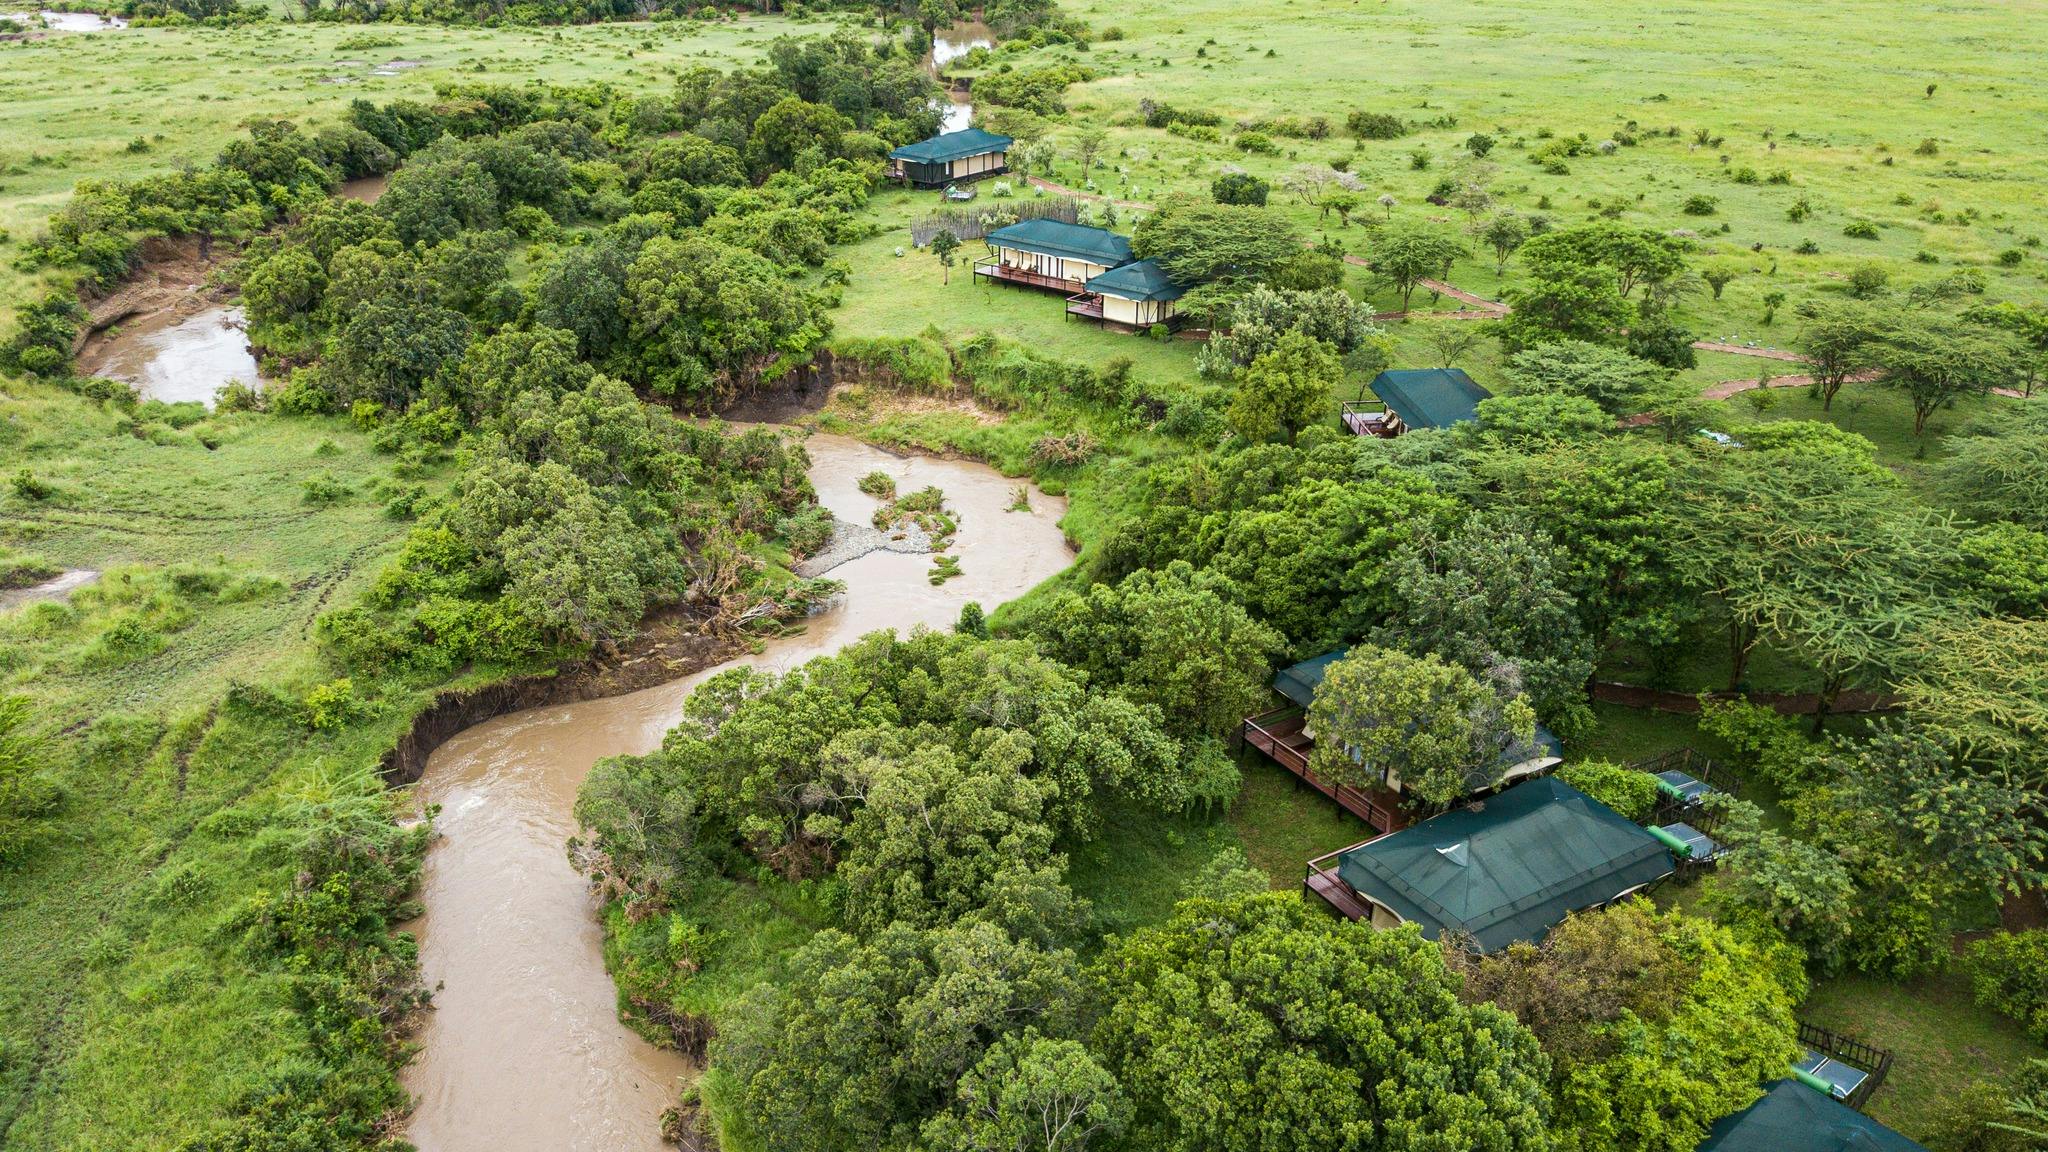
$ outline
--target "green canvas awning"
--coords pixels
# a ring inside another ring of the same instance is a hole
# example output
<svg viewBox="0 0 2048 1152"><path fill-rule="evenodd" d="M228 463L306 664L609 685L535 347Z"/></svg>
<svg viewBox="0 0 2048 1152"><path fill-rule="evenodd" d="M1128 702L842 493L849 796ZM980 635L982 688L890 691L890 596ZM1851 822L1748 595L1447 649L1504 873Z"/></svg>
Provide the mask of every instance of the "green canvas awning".
<svg viewBox="0 0 2048 1152"><path fill-rule="evenodd" d="M890 158L917 164L938 164L994 152L1007 151L1014 141L1011 137L988 132L978 128L967 129L939 135L893 149Z"/></svg>
<svg viewBox="0 0 2048 1152"><path fill-rule="evenodd" d="M1112 269L1087 281L1084 287L1091 292L1137 301L1169 301L1177 299L1185 293L1186 289L1174 283L1165 270L1151 259L1134 261Z"/></svg>
<svg viewBox="0 0 2048 1152"><path fill-rule="evenodd" d="M1717 1121L1696 1152L1928 1152L1923 1146L1796 1080L1786 1079L1771 1083L1765 1095L1745 1110Z"/></svg>
<svg viewBox="0 0 2048 1152"><path fill-rule="evenodd" d="M1355 891L1387 906L1434 940L1447 930L1467 933L1489 953L1517 940L1537 942L1570 912L1600 904L1674 871L1672 854L1655 837L1597 801L1553 778L1538 778L1347 851L1339 857L1339 877Z"/></svg>
<svg viewBox="0 0 2048 1152"><path fill-rule="evenodd" d="M1372 392L1410 429L1444 428L1459 422L1476 420L1478 402L1492 394L1477 384L1461 369L1390 370L1380 373L1371 384Z"/></svg>
<svg viewBox="0 0 2048 1152"><path fill-rule="evenodd" d="M1080 260L1113 268L1129 263L1133 256L1128 239L1104 229L1042 218L1021 221L986 233L985 240L990 246L1015 249L1059 258Z"/></svg>

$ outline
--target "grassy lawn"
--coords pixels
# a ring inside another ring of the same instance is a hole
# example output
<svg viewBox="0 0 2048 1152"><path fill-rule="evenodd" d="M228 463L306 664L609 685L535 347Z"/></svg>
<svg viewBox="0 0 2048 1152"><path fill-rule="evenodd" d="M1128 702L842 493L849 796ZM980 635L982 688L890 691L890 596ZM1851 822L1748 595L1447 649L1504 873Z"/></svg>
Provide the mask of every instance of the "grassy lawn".
<svg viewBox="0 0 2048 1152"><path fill-rule="evenodd" d="M1187 341L1161 342L1066 318L1064 297L1054 292L978 283L969 266L987 250L979 240L963 243L949 278L930 252L910 248L909 222L931 212L941 203L934 193L891 190L874 196L871 211L885 227L881 234L834 252L854 270L842 306L832 314L835 332L851 336L912 335L933 326L949 338L989 331L1057 358L1098 367L1113 357L1130 357L1137 377L1168 393L1195 378L1194 360L1199 345ZM994 207L985 181L978 206Z"/></svg>
<svg viewBox="0 0 2048 1152"><path fill-rule="evenodd" d="M1924 1137L1945 1107L1978 1080L1999 1081L2027 1060L2048 1054L2027 1038L2015 1023L1973 1004L1967 979L1955 974L1941 974L1898 986L1862 976L1845 976L1817 983L1800 1013L1802 1019L1893 1051L1896 1057L1885 1085L1872 1097L1866 1112L1908 1135Z"/></svg>

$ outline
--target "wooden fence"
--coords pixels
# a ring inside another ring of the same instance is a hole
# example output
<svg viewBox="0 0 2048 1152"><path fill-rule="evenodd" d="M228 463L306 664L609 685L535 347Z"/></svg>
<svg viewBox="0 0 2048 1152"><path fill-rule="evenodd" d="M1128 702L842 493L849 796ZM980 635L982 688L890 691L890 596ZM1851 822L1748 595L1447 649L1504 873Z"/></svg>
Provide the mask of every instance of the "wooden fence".
<svg viewBox="0 0 2048 1152"><path fill-rule="evenodd" d="M941 231L950 231L961 241L979 239L997 228L1026 219L1050 219L1070 224L1079 222L1080 208L1079 201L1068 196L1038 199L994 201L984 206L944 209L912 222L911 233L914 247L923 248Z"/></svg>

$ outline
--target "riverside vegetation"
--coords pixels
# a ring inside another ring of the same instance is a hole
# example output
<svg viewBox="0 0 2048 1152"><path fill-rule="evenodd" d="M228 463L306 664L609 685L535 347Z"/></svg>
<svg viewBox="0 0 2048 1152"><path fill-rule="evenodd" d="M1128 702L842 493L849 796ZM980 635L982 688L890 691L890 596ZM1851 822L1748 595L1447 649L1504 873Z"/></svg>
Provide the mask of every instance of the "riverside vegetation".
<svg viewBox="0 0 2048 1152"><path fill-rule="evenodd" d="M2048 647L2048 425L2024 393L2042 365L2036 156L2015 146L2041 95L2018 67L1967 121L1931 43L1882 114L1934 148L1870 139L1877 101L1825 100L1827 124L1792 125L1800 68L1736 124L1725 92L1658 80L1601 123L1565 124L1587 81L1536 74L1511 96L1407 77L1455 44L1511 63L1644 36L1585 13L1091 12L1084 5L964 60L986 121L1022 137L1015 164L1153 208L1091 208L1200 287L1186 305L1222 333L1202 348L1062 327L1056 301L979 292L923 254L889 256L918 201L877 187L880 155L937 123L914 32L775 40L758 70L692 69L636 90L443 78L431 100L361 101L319 128L265 121L208 166L83 187L46 226L10 239L17 311L7 336L10 572L107 565L99 586L0 621L0 834L6 836L0 1121L7 1147L368 1147L396 1132L405 1017L419 997L404 919L427 828L403 825L370 769L435 690L564 665L678 603L717 623L794 617L830 589L780 567L821 533L797 444L675 420L799 371L823 347L851 380L811 422L885 443L966 452L1068 495L1080 563L1021 602L941 633L877 637L780 677L731 671L703 685L658 754L600 764L577 805L623 1001L649 1036L705 1048L710 1068L675 1117L734 1148L1009 1147L1053 1112L1073 1120L1051 1148L1690 1148L1795 1055L1793 1012L1888 1022L1905 1054L1873 1111L1938 1148L2031 1147L1997 1122L2031 1114L2048 951L2039 932L1986 933L2042 885ZM1644 790L1622 761L1691 741L1727 756L1753 797L1723 815L1733 854L1705 883L1570 921L1542 946L1485 958L1331 920L1287 890L1301 861L1356 837L1222 744L1281 662L1354 642L1343 713L1380 719L1355 735L1443 800L1465 783L1431 749L1493 747L1539 718L1567 741L1570 779L1626 810ZM150 404L69 371L77 298L121 283L149 234L218 239L275 385L205 409ZM1385 441L1340 437L1330 417L1380 366L1465 361L1496 389L1477 423ZM1690 345L1733 328L1775 334L1813 359L1811 398L1701 399L1732 361ZM1720 702L1694 722L1592 704L1593 678L1660 687L1803 690L1823 704L1810 722ZM1502 321L1376 321L1445 273L1514 307ZM1838 62L1764 4L1685 50L1718 62L1762 44ZM1319 107L1343 53L1309 53L1341 31L1398 63L1386 94ZM1987 6L1900 36L1990 38L2020 54L2037 34ZM1828 714L1854 690L1898 697L1885 719ZM332 197L344 178L391 173L375 206ZM243 33L148 30L154 46Z"/></svg>

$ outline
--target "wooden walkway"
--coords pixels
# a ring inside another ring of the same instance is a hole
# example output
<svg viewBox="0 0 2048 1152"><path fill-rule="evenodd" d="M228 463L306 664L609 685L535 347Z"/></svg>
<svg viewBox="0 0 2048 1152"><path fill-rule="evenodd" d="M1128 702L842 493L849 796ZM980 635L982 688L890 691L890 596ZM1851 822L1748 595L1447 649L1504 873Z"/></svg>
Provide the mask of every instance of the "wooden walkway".
<svg viewBox="0 0 2048 1152"><path fill-rule="evenodd" d="M1327 780L1311 769L1309 755L1314 742L1303 729L1305 718L1298 709L1288 708L1247 718L1240 727L1240 748L1254 748L1381 834L1397 830L1409 823L1398 796L1384 789L1361 789Z"/></svg>

